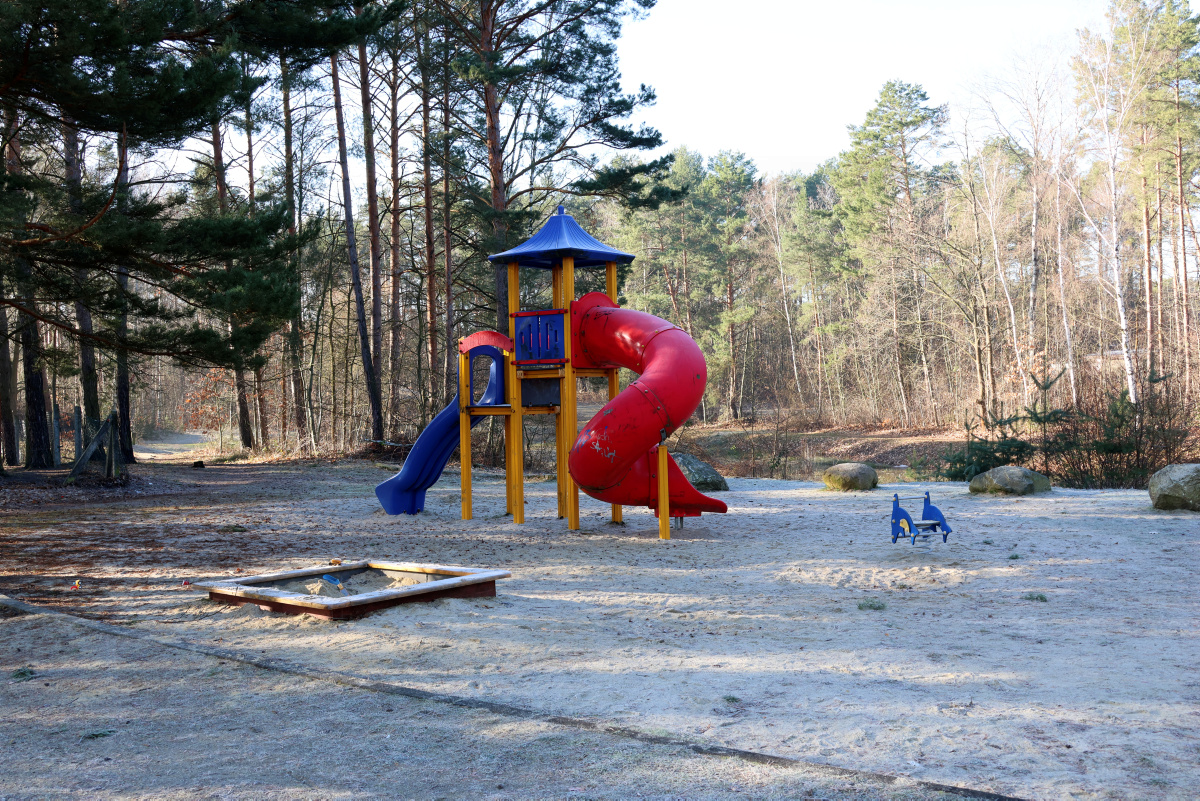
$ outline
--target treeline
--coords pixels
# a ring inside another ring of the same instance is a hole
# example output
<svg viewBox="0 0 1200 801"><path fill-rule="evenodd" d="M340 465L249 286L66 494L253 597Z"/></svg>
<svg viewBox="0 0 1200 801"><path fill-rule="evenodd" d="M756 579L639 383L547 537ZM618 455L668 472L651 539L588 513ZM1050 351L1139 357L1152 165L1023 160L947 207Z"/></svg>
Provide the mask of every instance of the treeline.
<svg viewBox="0 0 1200 801"><path fill-rule="evenodd" d="M1102 31L1082 31L1069 64L1026 62L986 85L973 109L933 106L920 86L888 81L864 121L850 127L851 147L810 174L761 177L744 154L724 153L710 159L679 149L666 186L688 190L685 198L652 210L613 213L606 235L640 257L624 289L630 303L669 318L701 341L710 360L709 420L786 412L800 425L853 424L999 429L1001 421L1049 406L1101 414L1124 392L1135 406L1149 393L1192 409L1199 387L1196 281L1200 249L1192 214L1200 152L1198 23L1185 2L1116 2Z"/></svg>
<svg viewBox="0 0 1200 801"><path fill-rule="evenodd" d="M0 7L0 98L4 155L0 205L0 426L6 463L46 468L54 461L52 439L76 404L91 428L116 405L126 459L131 460L134 428L205 426L230 418L242 446L313 450L406 436L438 407L446 394L456 332L497 325L494 277L482 256L523 238L549 198L566 194L654 204L645 183L668 162L604 164L605 151L657 148L659 133L627 122L653 91L621 92L615 46L624 18L653 6L653 0L515 0L339 3L332 0L84 0L70 3L17 0Z"/></svg>
<svg viewBox="0 0 1200 801"><path fill-rule="evenodd" d="M94 71L85 35L46 21L41 4L7 3L3 52L6 161L0 270L0 377L5 456L14 463L16 414L25 421L25 462L47 453L34 429L77 403L95 420L115 401L128 428L225 427L241 446L310 452L360 449L368 442L408 442L454 392L455 340L480 328L506 328L495 273L484 257L524 240L560 202L596 237L639 256L622 277L623 302L670 319L699 341L709 360L709 389L699 415L705 422L765 420L787 427L850 424L933 427L993 426L1031 409L1106 409L1112 395L1192 407L1200 387L1194 288L1200 247L1190 210L1200 163L1200 25L1185 2L1113 2L1105 29L1082 32L1068 63L1025 63L987 85L971 109L933 106L919 86L889 81L865 119L850 128L851 147L810 174L763 176L744 153L703 156L683 148L660 160L638 157L662 144L659 133L629 123L654 92L622 93L614 48L623 21L653 2L421 2L346 6L314 0L258 0L222 5L86 1L69 7L145 34L128 58ZM55 80L21 81L13 58L39 41ZM523 274L527 307L550 307L548 277ZM578 289L601 288L602 278L580 270ZM178 16L129 26L127 14Z"/></svg>

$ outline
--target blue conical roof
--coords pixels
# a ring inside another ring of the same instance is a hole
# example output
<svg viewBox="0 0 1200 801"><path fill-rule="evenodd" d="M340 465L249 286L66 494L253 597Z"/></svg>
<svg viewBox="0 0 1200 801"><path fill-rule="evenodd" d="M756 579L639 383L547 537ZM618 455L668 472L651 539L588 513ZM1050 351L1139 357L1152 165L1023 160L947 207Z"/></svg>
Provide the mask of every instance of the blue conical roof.
<svg viewBox="0 0 1200 801"><path fill-rule="evenodd" d="M505 252L489 256L490 261L504 263L515 262L524 267L550 268L565 256L572 256L576 267L602 266L608 262L628 263L635 259L634 255L622 252L601 243L581 228L577 222L559 205L556 214L551 216L540 230L524 243Z"/></svg>

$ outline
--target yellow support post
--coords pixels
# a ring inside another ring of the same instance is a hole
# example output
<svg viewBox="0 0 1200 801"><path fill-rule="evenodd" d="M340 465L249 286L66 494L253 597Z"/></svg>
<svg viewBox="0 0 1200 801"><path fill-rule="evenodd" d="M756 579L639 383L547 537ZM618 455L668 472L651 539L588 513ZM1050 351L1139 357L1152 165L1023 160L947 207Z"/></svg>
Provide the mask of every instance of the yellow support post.
<svg viewBox="0 0 1200 801"><path fill-rule="evenodd" d="M559 519L567 517L567 489L568 473L567 466L568 452L566 442L565 410L566 386L566 366L560 373L560 399L555 421L556 461L557 507L557 515ZM552 305L554 309L566 308L563 290L563 270L561 264L552 268ZM569 312L565 329L569 338Z"/></svg>
<svg viewBox="0 0 1200 801"><path fill-rule="evenodd" d="M617 279L617 267L615 262L606 262L606 291L609 298L613 303L617 303L618 292ZM613 400L619 392L619 374L616 368L607 370L608 390L608 399ZM611 504L611 518L613 523L622 523L624 518L621 504Z"/></svg>
<svg viewBox="0 0 1200 801"><path fill-rule="evenodd" d="M506 385L512 414L506 419L506 447L508 458L506 469L506 483L508 488L509 508L515 524L524 524L523 467L523 413L521 383L514 361L515 351L506 357L507 380ZM508 290L509 338L513 340L515 348L516 332L515 313L520 310L519 282L519 265L514 262L508 264Z"/></svg>
<svg viewBox="0 0 1200 801"><path fill-rule="evenodd" d="M657 464L657 480L658 496L657 503L659 522L659 539L670 540L669 490L668 473L668 455L666 441L659 444Z"/></svg>
<svg viewBox="0 0 1200 801"><path fill-rule="evenodd" d="M566 460L578 434L576 403L577 386L572 361L572 323L568 305L575 299L574 276L574 258L567 256L562 258L562 291L567 310L564 336L565 358L562 405L563 429L564 437L561 447L564 455L563 464L565 475L565 482L568 530L579 530L580 526L579 497L578 488L566 467Z"/></svg>
<svg viewBox="0 0 1200 801"><path fill-rule="evenodd" d="M608 398L611 400L616 397L620 390L619 385L619 377L617 369L612 369L608 371L607 379L608 381ZM611 504L611 519L613 523L623 523L623 510L621 504Z"/></svg>
<svg viewBox="0 0 1200 801"><path fill-rule="evenodd" d="M459 413L460 459L461 466L460 477L461 505L461 516L463 520L472 520L471 471L471 423L469 407L473 401L470 390L469 371L469 355L459 352Z"/></svg>

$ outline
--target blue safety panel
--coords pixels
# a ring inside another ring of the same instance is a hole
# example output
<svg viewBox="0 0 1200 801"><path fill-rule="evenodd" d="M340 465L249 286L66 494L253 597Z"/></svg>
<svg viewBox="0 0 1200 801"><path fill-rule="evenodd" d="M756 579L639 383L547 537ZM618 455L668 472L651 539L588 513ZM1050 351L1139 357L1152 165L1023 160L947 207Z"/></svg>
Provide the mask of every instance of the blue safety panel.
<svg viewBox="0 0 1200 801"><path fill-rule="evenodd" d="M489 256L489 260L503 264L516 262L521 266L547 269L556 266L564 256L574 257L574 267L589 267L604 266L607 262L630 263L636 256L615 249L598 241L584 230L570 215L565 214L563 207L559 206L556 214L551 215L543 227L527 241L505 252Z"/></svg>
<svg viewBox="0 0 1200 801"><path fill-rule="evenodd" d="M525 314L515 317L515 345L516 351L514 363L518 365L526 364L531 365L540 364L565 363L565 347L564 314L560 312L542 314Z"/></svg>

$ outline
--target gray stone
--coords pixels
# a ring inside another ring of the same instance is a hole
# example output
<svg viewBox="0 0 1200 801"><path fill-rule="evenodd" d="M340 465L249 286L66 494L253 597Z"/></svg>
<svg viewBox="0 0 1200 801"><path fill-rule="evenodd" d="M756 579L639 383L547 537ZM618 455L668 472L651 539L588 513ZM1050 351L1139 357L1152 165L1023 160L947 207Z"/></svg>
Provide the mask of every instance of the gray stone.
<svg viewBox="0 0 1200 801"><path fill-rule="evenodd" d="M969 490L973 493L995 493L1025 495L1051 491L1050 478L1021 466L1007 465L998 467L977 475L970 481Z"/></svg>
<svg viewBox="0 0 1200 801"><path fill-rule="evenodd" d="M861 463L840 463L832 466L823 472L822 479L828 489L842 491L867 490L875 488L878 484L878 476L876 471L868 465Z"/></svg>
<svg viewBox="0 0 1200 801"><path fill-rule="evenodd" d="M710 465L693 456L683 453L672 453L671 456L685 476L695 489L706 492L717 491L728 491L729 488L725 479Z"/></svg>
<svg viewBox="0 0 1200 801"><path fill-rule="evenodd" d="M1151 478L1149 484L1149 492L1154 508L1168 510L1182 509L1200 512L1200 464L1172 464L1157 472Z"/></svg>

